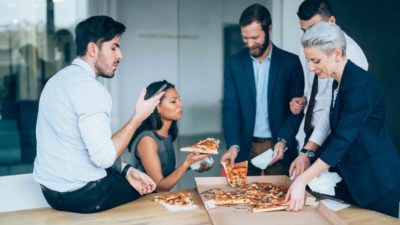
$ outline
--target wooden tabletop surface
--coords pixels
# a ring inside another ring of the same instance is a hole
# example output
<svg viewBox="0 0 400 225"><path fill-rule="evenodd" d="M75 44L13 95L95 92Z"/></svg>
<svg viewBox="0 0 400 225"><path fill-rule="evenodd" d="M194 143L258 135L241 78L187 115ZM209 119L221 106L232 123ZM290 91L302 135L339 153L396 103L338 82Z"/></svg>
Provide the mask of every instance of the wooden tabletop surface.
<svg viewBox="0 0 400 225"><path fill-rule="evenodd" d="M135 201L104 212L91 214L85 214L71 213L58 211L48 208L1 213L0 214L0 224L15 225L32 225L75 224L83 225L96 224L108 225L106 224L132 225L208 225L212 224L196 190L189 190L193 196L195 204L200 207L192 210L176 212L168 212L160 203L152 202L155 194L151 194ZM378 213L363 209L352 207L336 212L341 219L349 225L400 225L400 220Z"/></svg>

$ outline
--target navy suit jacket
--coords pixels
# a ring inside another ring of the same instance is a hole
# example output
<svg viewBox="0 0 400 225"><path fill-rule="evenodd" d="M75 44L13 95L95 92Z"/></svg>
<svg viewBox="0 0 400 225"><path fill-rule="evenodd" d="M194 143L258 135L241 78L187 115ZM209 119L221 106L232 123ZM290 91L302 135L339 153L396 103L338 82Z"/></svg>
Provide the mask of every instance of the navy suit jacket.
<svg viewBox="0 0 400 225"><path fill-rule="evenodd" d="M388 133L385 121L385 105L383 92L378 83L370 74L353 63L349 60L344 69L338 94L335 102L331 107L331 137L320 157L326 163L338 169L352 196L359 206L366 206L372 203L397 186L400 182L400 157ZM334 82L334 86L338 83Z"/></svg>
<svg viewBox="0 0 400 225"><path fill-rule="evenodd" d="M249 52L245 49L239 53L230 57L225 65L224 82L223 117L223 125L226 143L228 148L232 145L240 145L240 151L235 161L240 161L247 160L249 152L251 148L254 129L255 125L256 105L256 86L252 61ZM290 100L294 97L303 96L304 86L304 76L301 64L298 56L273 46L268 84L268 103L269 123L274 142L279 138L287 140L288 150L284 155L283 163L288 166L297 155L297 143L295 138L301 122L303 114L295 115L290 112L289 105Z"/></svg>

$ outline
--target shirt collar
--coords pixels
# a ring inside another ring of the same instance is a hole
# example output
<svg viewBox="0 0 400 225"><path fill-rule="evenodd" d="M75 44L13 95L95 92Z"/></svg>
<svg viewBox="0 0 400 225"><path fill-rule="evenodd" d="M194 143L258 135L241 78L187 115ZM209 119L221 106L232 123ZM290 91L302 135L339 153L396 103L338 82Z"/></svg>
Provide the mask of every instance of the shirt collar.
<svg viewBox="0 0 400 225"><path fill-rule="evenodd" d="M272 56L273 46L274 45L271 45L271 49L268 55L267 56L261 63L263 63L267 61L270 61ZM258 62L258 61L255 57L251 56L251 58L253 61L254 62Z"/></svg>
<svg viewBox="0 0 400 225"><path fill-rule="evenodd" d="M94 78L96 78L96 76L95 72L89 64L83 60L78 57L73 60L72 65L75 65L81 68L88 73L88 74Z"/></svg>

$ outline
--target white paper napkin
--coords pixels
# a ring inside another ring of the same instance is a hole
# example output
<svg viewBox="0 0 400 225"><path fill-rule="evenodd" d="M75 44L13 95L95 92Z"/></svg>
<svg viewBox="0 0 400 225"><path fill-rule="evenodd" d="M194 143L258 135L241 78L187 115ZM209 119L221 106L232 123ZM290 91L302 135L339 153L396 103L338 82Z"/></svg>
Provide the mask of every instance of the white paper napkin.
<svg viewBox="0 0 400 225"><path fill-rule="evenodd" d="M214 162L213 158L210 156L202 160L198 161L197 162L192 164L191 167L192 170L197 171L200 167L201 163L203 162L207 164L207 166L212 167Z"/></svg>
<svg viewBox="0 0 400 225"><path fill-rule="evenodd" d="M268 164L269 165L272 160L274 156L274 152L272 149L268 149L268 150L259 155L251 160L251 163L256 167L263 170L267 168Z"/></svg>
<svg viewBox="0 0 400 225"><path fill-rule="evenodd" d="M209 209L216 208L215 200L213 199L211 199L204 202L204 203L207 209L208 208Z"/></svg>
<svg viewBox="0 0 400 225"><path fill-rule="evenodd" d="M198 206L194 204L190 205L181 206L179 205L171 205L163 203L161 203L168 211L172 212L185 211L194 209L198 207Z"/></svg>
<svg viewBox="0 0 400 225"><path fill-rule="evenodd" d="M343 179L335 172L330 172L327 170L323 172L322 172L320 176L313 179L308 185L312 191L319 193L333 196L335 195L335 191L334 189L337 183L338 183Z"/></svg>
<svg viewBox="0 0 400 225"><path fill-rule="evenodd" d="M326 206L333 211L337 211L345 208L350 207L350 204L345 203L337 201L330 199L325 199L320 201L321 202Z"/></svg>

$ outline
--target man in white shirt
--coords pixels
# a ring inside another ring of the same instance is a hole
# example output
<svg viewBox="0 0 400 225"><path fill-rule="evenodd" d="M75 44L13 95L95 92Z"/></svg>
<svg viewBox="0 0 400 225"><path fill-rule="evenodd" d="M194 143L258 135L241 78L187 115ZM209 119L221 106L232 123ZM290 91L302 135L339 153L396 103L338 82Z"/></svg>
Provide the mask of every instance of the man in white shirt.
<svg viewBox="0 0 400 225"><path fill-rule="evenodd" d="M135 112L126 125L113 135L111 134L110 119L112 103L111 97L107 90L97 79L99 77L112 78L122 56L120 48L120 38L125 29L124 25L106 16L93 16L79 23L75 29L76 35L77 57L71 65L59 71L49 80L44 88L40 98L36 131L37 137L37 155L35 161L33 174L36 181L41 184L42 191L50 206L58 210L86 213L103 211L137 199L142 195L154 191L155 183L145 174L124 163L117 160L128 144L134 133L144 119L148 117L157 105L163 93L144 101L145 90L142 92L136 104Z"/></svg>
<svg viewBox="0 0 400 225"><path fill-rule="evenodd" d="M333 78L321 79L316 79L315 74L308 69L308 62L304 65L306 89L304 97L299 98L293 98L290 103L290 108L293 114L298 114L304 109L305 116L304 120L305 144L299 155L292 163L289 170L289 175L296 177L305 171L309 167L312 160L317 158L315 155L316 150L323 144L330 134L331 130L330 131L329 115L332 96L332 88ZM330 5L327 0L305 0L300 5L297 13L300 20L301 29L305 31L308 27L321 21L335 23L336 19L333 13ZM365 70L368 70L368 62L362 50L354 40L345 34L347 47L346 52L347 58ZM313 85L314 81L318 83ZM295 168L296 174L293 174ZM315 92L312 91L314 86Z"/></svg>

